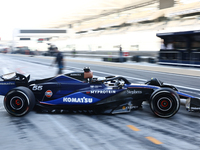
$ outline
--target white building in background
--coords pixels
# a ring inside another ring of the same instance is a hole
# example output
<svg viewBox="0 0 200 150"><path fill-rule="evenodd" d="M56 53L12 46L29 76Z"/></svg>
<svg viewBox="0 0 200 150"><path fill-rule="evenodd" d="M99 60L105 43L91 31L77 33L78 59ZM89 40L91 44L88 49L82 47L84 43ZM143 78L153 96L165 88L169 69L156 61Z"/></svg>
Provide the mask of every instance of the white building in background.
<svg viewBox="0 0 200 150"><path fill-rule="evenodd" d="M194 0L194 2L188 4L186 3L169 8L159 10L147 11L142 12L130 15L126 18L120 17L116 19L110 20L99 23L89 23L85 26L78 25L69 30L73 30L67 37L59 38L55 40L52 40L61 50L66 51L70 51L74 49L78 50L89 51L102 50L107 51L112 51L119 50L119 45L122 45L123 50L130 51L159 51L160 49L161 42L160 38L156 37L156 33L169 32L187 31L194 30L200 30L200 1ZM107 29L105 30L94 31L94 29L98 29L104 26ZM122 26L123 22L125 24L129 24L129 26ZM114 28L112 25L119 26Z"/></svg>
<svg viewBox="0 0 200 150"><path fill-rule="evenodd" d="M13 46L28 46L30 49L35 50L44 51L48 50L48 43L56 45L60 50L65 51L72 51L74 48L78 51L114 51L119 50L119 46L121 45L123 50L128 51L159 51L160 49L161 42L160 38L156 37L156 34L162 32L171 32L193 30L200 30L200 2L195 0L194 3L186 4L169 8L159 10L145 11L133 14L127 17L122 16L118 18L109 21L97 22L93 24L88 23L87 26L81 25L74 25L73 28L63 29L30 29L28 34L28 29L17 29L13 34ZM48 31L52 30L57 31L67 31L62 33L50 32L40 32L42 31ZM38 38L49 39L51 40L43 40L43 42L38 42ZM94 29L98 29L104 27L107 29L103 30L94 31ZM30 40L18 40L21 38L30 38ZM123 24L129 25L124 27ZM114 28L113 25L118 26ZM39 32L32 32L34 31L41 31ZM22 30L27 32L21 32Z"/></svg>
<svg viewBox="0 0 200 150"><path fill-rule="evenodd" d="M51 40L50 42L54 43L60 50L65 51L70 51L74 49L78 50L79 51L100 51L98 50L105 51L112 51L119 50L119 46L121 45L123 49L123 50L132 51L158 51L160 48L160 39L156 37L156 31L149 30L145 31L139 31L123 33L113 34L105 34L93 36L82 36L75 38L71 38L69 37L65 39L61 39Z"/></svg>

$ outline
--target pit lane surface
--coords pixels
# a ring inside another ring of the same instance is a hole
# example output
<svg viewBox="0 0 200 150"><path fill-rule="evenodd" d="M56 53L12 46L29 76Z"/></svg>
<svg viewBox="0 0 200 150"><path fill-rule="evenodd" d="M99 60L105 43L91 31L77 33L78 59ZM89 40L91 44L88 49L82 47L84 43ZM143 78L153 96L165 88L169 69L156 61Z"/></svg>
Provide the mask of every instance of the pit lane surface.
<svg viewBox="0 0 200 150"><path fill-rule="evenodd" d="M132 149L151 150L186 149L191 149L196 150L200 148L200 132L199 128L200 124L200 113L191 113L186 111L184 106L182 106L177 114L171 118L165 119L155 117L151 111L148 104L144 103L143 108L128 114L106 115L92 115L76 113L72 114L40 114L33 111L27 115L19 118L10 116L5 110L3 106L3 98L1 95L0 100L0 149L10 150L9 149L16 150L20 149L24 150L29 149L42 149L57 150L68 149L103 150ZM199 77L186 75L168 74L158 72L141 70L127 69L119 67L106 66L91 64L85 64L77 62L72 62L68 61L66 72L77 71L81 71L84 66L90 66L95 76L121 75L127 77L131 82L138 83L143 83L152 77L156 77L163 81L179 86L178 89L194 96L200 97L199 92ZM54 76L57 70L55 67L49 67L53 59L49 59L41 57L22 57L10 55L0 55L0 74L7 71L16 71L31 74L31 79L35 79Z"/></svg>

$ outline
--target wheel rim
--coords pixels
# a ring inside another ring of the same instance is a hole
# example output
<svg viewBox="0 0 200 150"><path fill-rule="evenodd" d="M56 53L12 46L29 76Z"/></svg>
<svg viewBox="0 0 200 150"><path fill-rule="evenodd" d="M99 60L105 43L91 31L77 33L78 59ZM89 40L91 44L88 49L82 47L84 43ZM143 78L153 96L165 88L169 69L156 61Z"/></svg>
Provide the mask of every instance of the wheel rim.
<svg viewBox="0 0 200 150"><path fill-rule="evenodd" d="M11 108L15 110L19 110L24 106L24 102L20 97L16 96L14 97L10 100L10 104Z"/></svg>
<svg viewBox="0 0 200 150"><path fill-rule="evenodd" d="M180 101L178 96L174 93L170 91L160 91L156 93L151 99L151 109L155 115L160 117L167 118L168 118L174 115L179 109L180 105Z"/></svg>
<svg viewBox="0 0 200 150"><path fill-rule="evenodd" d="M157 103L158 110L159 109L163 111L167 111L171 109L172 107L172 102L169 98L165 97L163 97L159 99Z"/></svg>
<svg viewBox="0 0 200 150"><path fill-rule="evenodd" d="M4 104L5 108L9 114L10 113L12 115L17 116L21 116L25 114L29 111L29 100L25 93L22 91L18 90L14 90L10 92L9 91L8 96L7 95L4 99Z"/></svg>

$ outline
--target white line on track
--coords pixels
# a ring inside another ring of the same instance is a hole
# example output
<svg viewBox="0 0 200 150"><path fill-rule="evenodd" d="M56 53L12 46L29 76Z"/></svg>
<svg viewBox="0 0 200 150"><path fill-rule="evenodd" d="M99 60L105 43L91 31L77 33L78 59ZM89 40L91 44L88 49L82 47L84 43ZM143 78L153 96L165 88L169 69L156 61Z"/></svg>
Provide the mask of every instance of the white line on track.
<svg viewBox="0 0 200 150"><path fill-rule="evenodd" d="M172 83L165 83L168 84L173 85L173 86L181 88L188 89L200 92L200 89L198 89L190 87L183 86L171 84ZM119 76L123 76L123 77L132 79L142 81L148 81L146 79L138 78L131 77L122 75ZM109 75L111 75L111 73L107 73L99 71L93 70L93 72L104 74ZM82 68L72 67L69 68L80 69L82 70Z"/></svg>
<svg viewBox="0 0 200 150"><path fill-rule="evenodd" d="M135 70L138 70L142 72L154 73L159 74L163 74L167 75L165 74L176 76L184 77L188 77L193 78L200 79L200 77L194 76L184 75L171 73L163 72L156 71L142 70L138 69L134 69ZM119 69L130 70L134 70L129 68L121 68ZM110 66L105 66L108 67ZM188 71L190 71L189 69ZM141 67L142 67L142 66L141 65Z"/></svg>
<svg viewBox="0 0 200 150"><path fill-rule="evenodd" d="M49 115L46 116L58 127L63 131L72 139L82 148L80 149L86 150L90 150L90 148L82 142L77 139L70 131L59 122L55 119L56 118Z"/></svg>

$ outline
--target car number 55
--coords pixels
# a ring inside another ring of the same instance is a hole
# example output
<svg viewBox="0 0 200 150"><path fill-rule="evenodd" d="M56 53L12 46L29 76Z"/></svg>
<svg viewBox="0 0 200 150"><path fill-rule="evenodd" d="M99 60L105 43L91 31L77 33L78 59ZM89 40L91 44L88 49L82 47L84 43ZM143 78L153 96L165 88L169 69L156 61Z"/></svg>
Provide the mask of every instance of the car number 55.
<svg viewBox="0 0 200 150"><path fill-rule="evenodd" d="M43 88L43 86L40 86L34 85L32 89L32 90L37 91L35 90L41 91Z"/></svg>

